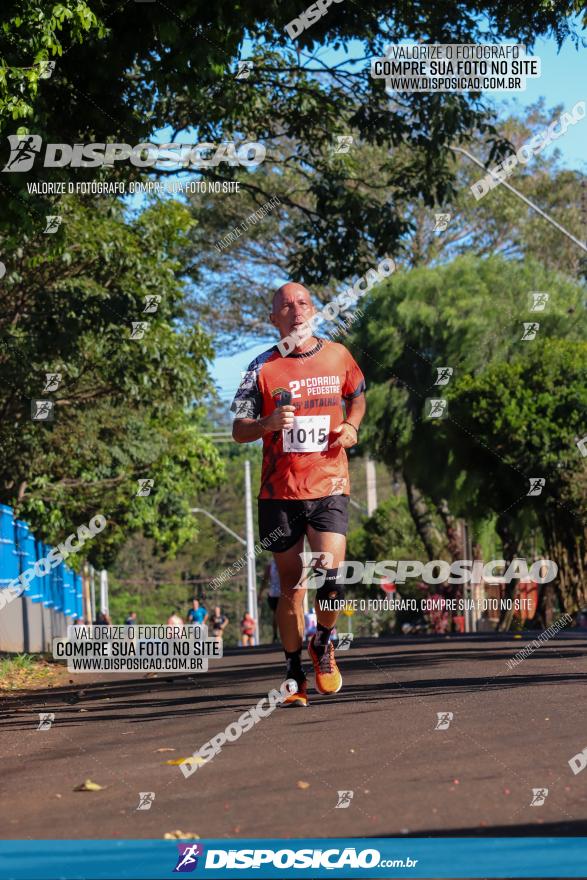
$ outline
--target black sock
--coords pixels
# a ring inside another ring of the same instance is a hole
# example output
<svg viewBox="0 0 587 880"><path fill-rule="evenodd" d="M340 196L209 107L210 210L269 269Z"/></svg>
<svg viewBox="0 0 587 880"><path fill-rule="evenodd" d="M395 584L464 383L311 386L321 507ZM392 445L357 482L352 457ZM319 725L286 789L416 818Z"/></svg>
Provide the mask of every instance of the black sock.
<svg viewBox="0 0 587 880"><path fill-rule="evenodd" d="M319 658L323 655L329 642L333 627L327 627L319 623L317 624L316 635L314 641L314 649Z"/></svg>
<svg viewBox="0 0 587 880"><path fill-rule="evenodd" d="M286 676L289 678L293 678L299 685L307 679L301 665L301 653L302 649L301 648L296 651L289 652L285 651L287 665Z"/></svg>
<svg viewBox="0 0 587 880"><path fill-rule="evenodd" d="M322 569L321 572L324 576L324 580L316 595L316 600L315 604L316 610L331 611L339 610L340 602L342 598L341 592L338 585L338 580L340 573L340 568L333 569ZM323 627L324 631L328 628Z"/></svg>

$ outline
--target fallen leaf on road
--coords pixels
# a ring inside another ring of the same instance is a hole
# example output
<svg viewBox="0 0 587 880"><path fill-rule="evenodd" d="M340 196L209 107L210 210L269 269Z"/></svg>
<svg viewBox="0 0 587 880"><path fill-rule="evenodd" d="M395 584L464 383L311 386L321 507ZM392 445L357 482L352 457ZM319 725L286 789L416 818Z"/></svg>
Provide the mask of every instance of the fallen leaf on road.
<svg viewBox="0 0 587 880"><path fill-rule="evenodd" d="M174 751L177 749L168 747L163 747L155 750L157 752L167 752Z"/></svg>
<svg viewBox="0 0 587 880"><path fill-rule="evenodd" d="M86 779L83 783L75 787L73 791L96 791L103 790L104 787L100 785L95 783L90 779Z"/></svg>
<svg viewBox="0 0 587 880"><path fill-rule="evenodd" d="M166 832L164 835L164 839L168 840L177 839L200 839L199 835L192 832L184 832L180 830L176 830L172 832Z"/></svg>
<svg viewBox="0 0 587 880"><path fill-rule="evenodd" d="M187 761L194 764L204 764L205 760L199 756L193 756L193 755L186 758L170 759L164 762L167 765L177 766L182 764Z"/></svg>
<svg viewBox="0 0 587 880"><path fill-rule="evenodd" d="M310 783L309 783L305 781L298 781L296 786L300 789L306 789L310 787Z"/></svg>

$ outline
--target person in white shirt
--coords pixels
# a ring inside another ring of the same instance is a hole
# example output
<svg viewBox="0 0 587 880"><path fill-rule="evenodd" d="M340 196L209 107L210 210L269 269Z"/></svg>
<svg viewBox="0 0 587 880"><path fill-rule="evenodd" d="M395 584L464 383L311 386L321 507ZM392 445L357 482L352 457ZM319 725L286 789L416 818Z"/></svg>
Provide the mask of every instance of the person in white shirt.
<svg viewBox="0 0 587 880"><path fill-rule="evenodd" d="M305 630L304 635L307 642L310 637L316 633L317 625L317 616L315 610L310 610L304 614L304 624Z"/></svg>

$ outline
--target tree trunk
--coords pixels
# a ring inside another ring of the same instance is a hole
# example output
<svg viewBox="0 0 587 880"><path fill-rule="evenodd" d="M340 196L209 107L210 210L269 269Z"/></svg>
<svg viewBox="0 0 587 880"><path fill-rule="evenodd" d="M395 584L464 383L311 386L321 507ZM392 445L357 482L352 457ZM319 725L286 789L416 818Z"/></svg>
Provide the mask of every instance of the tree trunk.
<svg viewBox="0 0 587 880"><path fill-rule="evenodd" d="M502 543L502 552L507 566L514 558L519 557L519 545L511 527L511 522L508 517L501 515L497 518L496 527L496 531ZM512 600L512 606L509 610L506 608L500 609L500 617L497 628L498 631L508 631L511 626L514 614L513 603L513 598L520 579L513 579L507 584L505 584L504 600Z"/></svg>
<svg viewBox="0 0 587 880"><path fill-rule="evenodd" d="M409 510L419 536L423 542L429 560L437 559L444 542L441 534L432 521L431 515L427 501L420 490L412 484L404 472L404 479Z"/></svg>
<svg viewBox="0 0 587 880"><path fill-rule="evenodd" d="M558 567L558 573L552 585L559 599L560 610L569 613L575 613L587 605L587 585L585 581L587 566L587 531L579 527L576 518L566 515L561 509L554 512L548 512L541 519L541 527L548 558L555 562Z"/></svg>
<svg viewBox="0 0 587 880"><path fill-rule="evenodd" d="M443 498L436 502L436 508L444 524L449 555L451 560L461 559L465 559L465 549L463 545L463 535L457 519L451 512L448 504L448 500Z"/></svg>

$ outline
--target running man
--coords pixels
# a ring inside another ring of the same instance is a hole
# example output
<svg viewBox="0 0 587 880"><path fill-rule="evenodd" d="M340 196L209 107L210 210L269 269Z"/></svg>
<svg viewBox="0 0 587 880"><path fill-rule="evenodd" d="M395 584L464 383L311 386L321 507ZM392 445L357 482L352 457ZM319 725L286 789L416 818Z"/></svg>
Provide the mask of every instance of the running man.
<svg viewBox="0 0 587 880"><path fill-rule="evenodd" d="M345 557L350 485L346 450L357 443L359 426L366 410L364 376L345 346L310 335L311 319L317 314L308 290L298 283L286 283L274 295L270 319L282 340L294 336L295 347L283 358L277 345L263 353L250 364L230 409L234 412L233 439L242 444L263 438L263 462L258 505L260 540L269 540L278 526L282 534L274 539L271 547L279 572L281 595L277 610L279 628L287 664L286 678L295 678L299 691L287 698L283 705L307 707L307 683L301 660L304 627L303 600L306 587L301 556L306 535L312 552L327 561L320 575L321 584L316 593L317 631L307 645L314 669L316 689L322 694L337 694L343 682L335 660L331 637L344 595L336 574Z"/></svg>

